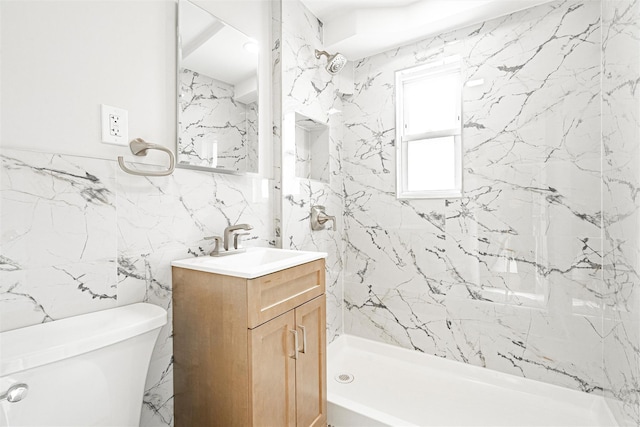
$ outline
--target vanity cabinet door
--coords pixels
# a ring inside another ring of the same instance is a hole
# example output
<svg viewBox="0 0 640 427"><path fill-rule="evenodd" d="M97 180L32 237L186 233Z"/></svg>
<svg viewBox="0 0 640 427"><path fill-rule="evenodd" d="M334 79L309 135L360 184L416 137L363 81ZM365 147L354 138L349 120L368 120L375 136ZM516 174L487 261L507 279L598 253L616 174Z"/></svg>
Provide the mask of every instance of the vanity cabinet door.
<svg viewBox="0 0 640 427"><path fill-rule="evenodd" d="M326 297L322 295L294 309L299 339L299 353L296 365L296 393L297 427L311 427L326 426L327 419L326 413Z"/></svg>
<svg viewBox="0 0 640 427"><path fill-rule="evenodd" d="M250 382L251 425L270 427L274 426L291 427L296 427L296 369L294 355L294 334L290 331L295 331L295 317L293 309L249 331L249 354L251 359Z"/></svg>

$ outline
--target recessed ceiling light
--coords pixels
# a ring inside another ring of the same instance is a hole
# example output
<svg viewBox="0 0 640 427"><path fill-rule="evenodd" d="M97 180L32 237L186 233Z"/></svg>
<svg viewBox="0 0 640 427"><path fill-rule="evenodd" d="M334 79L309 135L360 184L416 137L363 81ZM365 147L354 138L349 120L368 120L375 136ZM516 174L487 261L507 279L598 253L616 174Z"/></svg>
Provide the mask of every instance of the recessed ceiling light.
<svg viewBox="0 0 640 427"><path fill-rule="evenodd" d="M249 41L244 44L243 47L245 50L251 53L258 53L259 50L258 45L255 41Z"/></svg>

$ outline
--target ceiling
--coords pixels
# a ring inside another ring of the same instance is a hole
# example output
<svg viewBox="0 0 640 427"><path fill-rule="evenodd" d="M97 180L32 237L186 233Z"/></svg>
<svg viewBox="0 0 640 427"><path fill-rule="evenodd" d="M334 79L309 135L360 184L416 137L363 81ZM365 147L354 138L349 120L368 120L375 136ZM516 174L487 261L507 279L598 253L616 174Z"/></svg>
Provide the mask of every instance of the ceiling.
<svg viewBox="0 0 640 427"><path fill-rule="evenodd" d="M350 60L356 60L392 49L420 39L481 22L541 4L551 0L301 0L308 8L324 25L324 48L332 52L337 51L342 53Z"/></svg>
<svg viewBox="0 0 640 427"><path fill-rule="evenodd" d="M396 7L404 7L413 3L419 2L422 0L301 0L313 14L323 21L332 19L342 14L348 13L357 9L366 9Z"/></svg>

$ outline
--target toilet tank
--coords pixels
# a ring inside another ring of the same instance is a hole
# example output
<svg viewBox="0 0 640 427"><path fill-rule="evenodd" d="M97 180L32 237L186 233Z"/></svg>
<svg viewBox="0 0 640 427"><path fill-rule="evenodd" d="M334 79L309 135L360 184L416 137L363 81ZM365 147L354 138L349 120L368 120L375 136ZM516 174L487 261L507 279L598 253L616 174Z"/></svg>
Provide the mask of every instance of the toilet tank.
<svg viewBox="0 0 640 427"><path fill-rule="evenodd" d="M29 426L110 426L138 426L139 422L146 376L152 351L160 329L166 323L167 315L165 309L149 304L139 303L0 333L0 396L20 384L24 384L29 388L20 401L9 402L5 397L0 403L0 427Z"/></svg>

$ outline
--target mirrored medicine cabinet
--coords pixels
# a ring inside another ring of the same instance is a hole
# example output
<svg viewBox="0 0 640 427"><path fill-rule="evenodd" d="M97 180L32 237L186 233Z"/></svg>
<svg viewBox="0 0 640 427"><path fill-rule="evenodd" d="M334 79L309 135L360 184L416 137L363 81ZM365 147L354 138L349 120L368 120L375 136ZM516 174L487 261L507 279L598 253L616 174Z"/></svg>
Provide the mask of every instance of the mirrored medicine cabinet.
<svg viewBox="0 0 640 427"><path fill-rule="evenodd" d="M259 142L258 56L259 50L258 42L198 5L187 0L180 0L178 4L177 61L177 142L176 150L178 167L234 174L259 173Z"/></svg>

